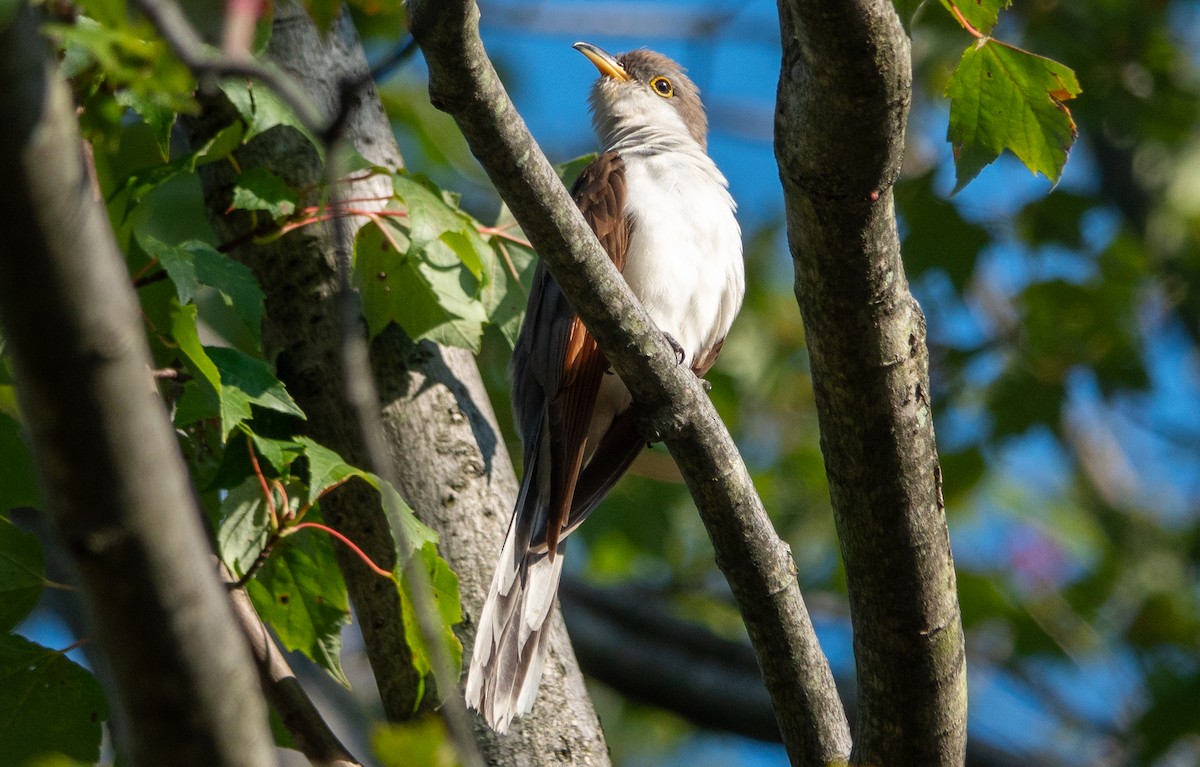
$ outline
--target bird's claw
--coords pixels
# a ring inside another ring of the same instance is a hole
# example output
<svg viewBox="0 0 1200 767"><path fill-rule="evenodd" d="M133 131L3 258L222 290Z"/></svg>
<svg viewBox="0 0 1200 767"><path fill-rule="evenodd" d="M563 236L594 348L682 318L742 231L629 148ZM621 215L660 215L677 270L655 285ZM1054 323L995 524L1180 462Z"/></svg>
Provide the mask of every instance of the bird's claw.
<svg viewBox="0 0 1200 767"><path fill-rule="evenodd" d="M686 352L678 341L669 333L664 332L663 334L666 340L671 347L676 357L677 364L683 364L686 357Z"/></svg>

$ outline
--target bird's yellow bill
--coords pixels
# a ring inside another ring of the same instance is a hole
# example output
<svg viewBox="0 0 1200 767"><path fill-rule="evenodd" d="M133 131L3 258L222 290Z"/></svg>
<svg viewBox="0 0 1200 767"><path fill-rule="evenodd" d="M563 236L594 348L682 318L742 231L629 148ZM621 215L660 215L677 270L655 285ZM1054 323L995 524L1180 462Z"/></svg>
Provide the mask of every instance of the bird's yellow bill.
<svg viewBox="0 0 1200 767"><path fill-rule="evenodd" d="M601 74L622 81L627 81L631 78L613 56L597 46L584 42L577 42L573 46L594 64Z"/></svg>

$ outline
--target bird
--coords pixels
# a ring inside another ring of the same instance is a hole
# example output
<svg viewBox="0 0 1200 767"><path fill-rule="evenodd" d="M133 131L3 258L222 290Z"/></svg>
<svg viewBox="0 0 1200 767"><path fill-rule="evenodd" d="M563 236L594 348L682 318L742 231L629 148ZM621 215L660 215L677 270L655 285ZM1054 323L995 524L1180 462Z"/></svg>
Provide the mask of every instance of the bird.
<svg viewBox="0 0 1200 767"><path fill-rule="evenodd" d="M497 733L506 733L515 717L531 712L548 650L546 623L553 606L562 569L565 539L589 516L646 445L635 424L631 396L543 263L535 271L526 313L510 362L514 419L522 442L525 468L519 494L479 622L465 689L465 699ZM582 172L572 189L572 197L618 270L676 352L678 360L701 378L715 362L744 297L744 272L741 235L727 181L707 152L707 120L698 89L678 63L661 54L642 48L615 56L588 42L573 45L600 71L589 95L593 126L602 151Z"/></svg>

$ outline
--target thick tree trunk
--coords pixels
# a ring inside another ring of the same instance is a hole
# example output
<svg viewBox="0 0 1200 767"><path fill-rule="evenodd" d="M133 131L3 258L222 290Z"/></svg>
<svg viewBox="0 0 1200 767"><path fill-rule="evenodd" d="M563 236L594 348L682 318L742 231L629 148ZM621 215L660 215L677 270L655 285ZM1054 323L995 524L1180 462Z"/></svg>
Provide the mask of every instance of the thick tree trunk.
<svg viewBox="0 0 1200 767"><path fill-rule="evenodd" d="M439 533L441 550L459 577L466 618L460 634L469 655L475 628L473 620L482 605L516 494L513 470L472 355L465 351L411 342L393 328L375 340L370 353L381 395L381 412L406 501ZM361 463L360 439L344 400L338 340L333 228L314 224L269 245L237 247L232 254L254 269L268 299L264 341L277 356L279 375L308 416L311 435L352 461ZM488 762L500 765L608 765L607 749L559 616L553 618L551 653L535 710L501 740L481 725L476 733ZM368 71L353 27L344 16L324 40L297 6L279 2L269 56L299 80L313 99L331 115L340 108L341 83ZM396 720L412 715L415 689L393 586L374 575L352 556L343 556L342 563L387 715ZM392 565L392 537L377 498L352 482L321 502L326 519L386 566ZM265 165L299 187L319 181L323 170L316 156L293 131L277 129L253 141L237 154L242 169ZM398 169L402 162L389 125L373 88L358 95L347 117L346 135L366 159ZM222 239L233 240L246 233L247 221L225 215L232 178L227 168L208 166L203 178L214 225ZM192 132L200 141L231 118L214 103Z"/></svg>
<svg viewBox="0 0 1200 767"><path fill-rule="evenodd" d="M0 317L16 368L19 398L51 516L78 578L90 622L89 638L101 649L114 688L108 691L119 712L120 733L130 760L135 765L261 766L275 763L266 712L250 656L212 562L201 518L167 414L151 376L151 359L132 286L103 208L88 182L74 110L66 86L58 79L30 8L22 3L14 18L0 19L0 205Z"/></svg>
<svg viewBox="0 0 1200 767"><path fill-rule="evenodd" d="M900 172L911 87L909 45L890 0L780 0L783 54L776 118L776 151L785 193L789 238L795 262L797 296L805 324L826 468L848 581L858 674L858 713L853 763L875 765L959 765L963 763L966 732L965 654L930 406L924 315L909 292L901 259L891 190Z"/></svg>

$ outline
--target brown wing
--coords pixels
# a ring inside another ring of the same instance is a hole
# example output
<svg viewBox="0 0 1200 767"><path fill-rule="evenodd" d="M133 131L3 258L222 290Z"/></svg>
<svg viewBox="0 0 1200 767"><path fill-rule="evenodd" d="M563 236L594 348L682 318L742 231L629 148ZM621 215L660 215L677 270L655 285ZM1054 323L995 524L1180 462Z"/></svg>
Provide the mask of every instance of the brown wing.
<svg viewBox="0 0 1200 767"><path fill-rule="evenodd" d="M552 557L568 521L586 447L585 442L601 380L608 365L592 337L579 318L574 316L566 339L560 387L549 403L549 432L551 444L551 488L545 542ZM586 167L571 192L581 211L618 270L624 270L631 224L625 214L626 187L624 162L616 152L606 152Z"/></svg>
<svg viewBox="0 0 1200 767"><path fill-rule="evenodd" d="M698 378L702 378L715 363L723 347L725 339L723 338L718 341L710 348L701 352L694 361L692 367L695 374Z"/></svg>

